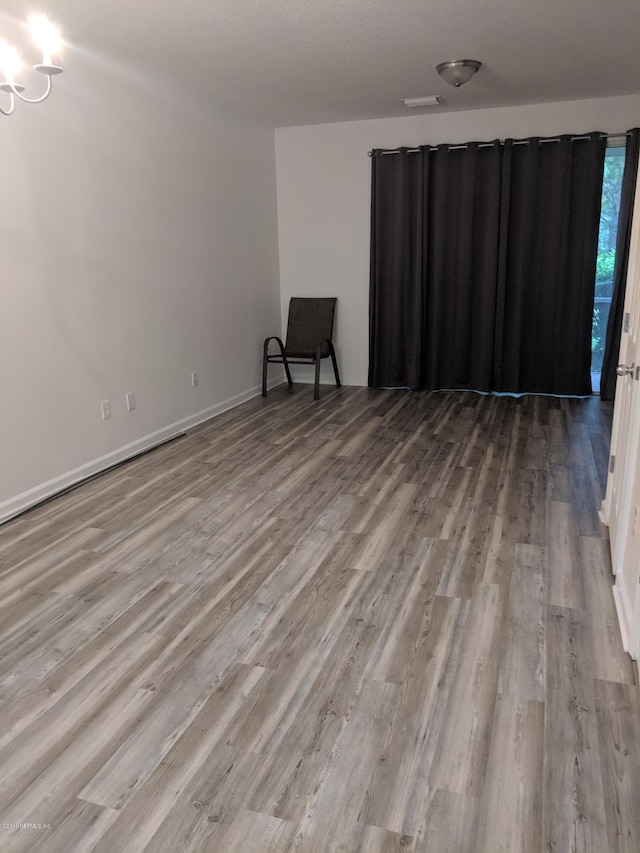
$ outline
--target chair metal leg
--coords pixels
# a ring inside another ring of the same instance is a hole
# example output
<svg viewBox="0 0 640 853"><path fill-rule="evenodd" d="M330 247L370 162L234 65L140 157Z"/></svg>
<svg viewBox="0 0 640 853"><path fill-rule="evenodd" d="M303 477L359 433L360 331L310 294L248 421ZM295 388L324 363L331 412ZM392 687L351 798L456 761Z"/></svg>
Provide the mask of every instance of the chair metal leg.
<svg viewBox="0 0 640 853"><path fill-rule="evenodd" d="M319 385L321 365L321 346L319 345L317 349L315 360L315 372L314 395L314 400L319 400Z"/></svg>
<svg viewBox="0 0 640 853"><path fill-rule="evenodd" d="M282 356L282 362L284 366L289 388L291 388L293 384L289 366L288 362L283 349Z"/></svg>
<svg viewBox="0 0 640 853"><path fill-rule="evenodd" d="M328 341L330 354L333 366L334 374L336 382L336 387L341 387L341 383L340 379L335 351L334 347L331 341Z"/></svg>
<svg viewBox="0 0 640 853"><path fill-rule="evenodd" d="M264 344L263 357L262 387L262 397L267 397L267 382L268 360L268 350L269 342L267 339Z"/></svg>

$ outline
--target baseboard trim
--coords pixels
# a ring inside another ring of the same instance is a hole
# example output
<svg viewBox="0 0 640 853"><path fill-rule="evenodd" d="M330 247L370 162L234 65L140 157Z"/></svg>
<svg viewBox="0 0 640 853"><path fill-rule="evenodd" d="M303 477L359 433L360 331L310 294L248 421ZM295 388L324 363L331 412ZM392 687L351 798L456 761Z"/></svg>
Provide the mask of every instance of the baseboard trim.
<svg viewBox="0 0 640 853"><path fill-rule="evenodd" d="M184 432L261 394L261 385L251 388L142 437L115 450L5 501L0 504L0 524L7 522L28 510L120 464L181 436ZM276 380L268 388L274 388L282 384L282 380Z"/></svg>
<svg viewBox="0 0 640 853"><path fill-rule="evenodd" d="M621 638L624 651L631 654L630 643L630 627L625 605L618 586L614 583L613 588L613 594L618 620Z"/></svg>
<svg viewBox="0 0 640 853"><path fill-rule="evenodd" d="M609 526L609 506L606 498L601 502L601 507L598 513L599 518L602 524L607 527Z"/></svg>

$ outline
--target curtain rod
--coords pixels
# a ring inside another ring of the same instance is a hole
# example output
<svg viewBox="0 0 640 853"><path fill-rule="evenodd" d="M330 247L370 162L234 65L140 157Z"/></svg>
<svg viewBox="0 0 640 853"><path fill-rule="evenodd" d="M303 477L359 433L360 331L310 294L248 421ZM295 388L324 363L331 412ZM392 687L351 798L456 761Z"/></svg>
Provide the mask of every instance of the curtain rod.
<svg viewBox="0 0 640 853"><path fill-rule="evenodd" d="M599 135L601 139L621 139L630 136L630 131ZM449 150L462 150L468 148L468 144L454 144L447 146ZM550 138L541 138L539 143L552 142L561 142L561 137L554 137ZM579 135L570 137L572 141L590 139L592 135ZM383 150L382 155L399 153L403 149L399 149ZM523 140L515 140L513 145L531 144L527 138ZM478 143L478 148L487 147L493 147L494 143L490 142ZM416 153L420 151L420 147L406 148L407 153ZM438 145L426 145L421 147L433 150L437 149ZM504 140L499 140L500 145L504 145ZM371 157L373 152L370 150L367 155Z"/></svg>

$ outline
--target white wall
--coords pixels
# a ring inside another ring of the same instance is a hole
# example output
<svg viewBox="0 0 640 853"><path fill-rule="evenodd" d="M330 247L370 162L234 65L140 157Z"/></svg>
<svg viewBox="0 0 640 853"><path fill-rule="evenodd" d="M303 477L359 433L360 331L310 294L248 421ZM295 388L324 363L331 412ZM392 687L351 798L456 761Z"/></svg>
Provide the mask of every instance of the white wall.
<svg viewBox="0 0 640 853"><path fill-rule="evenodd" d="M451 113L432 112L401 118L277 129L276 144L281 291L284 318L291 295L338 296L337 323L334 338L345 384L367 385L370 197L370 159L366 154L371 149L465 141L593 131L618 132L640 124L640 95L614 98ZM296 374L299 379L309 379L308 369L297 367ZM323 364L323 381L331 382L331 372Z"/></svg>
<svg viewBox="0 0 640 853"><path fill-rule="evenodd" d="M12 118L0 117L0 163L2 195L0 226L0 519L65 485L258 392L262 339L280 327L274 131L244 124L162 81L92 56L72 53L49 101L39 106L18 105ZM124 393L135 392L138 408L127 414ZM99 403L110 399L113 418L103 422ZM199 372L199 388L191 389L190 371Z"/></svg>

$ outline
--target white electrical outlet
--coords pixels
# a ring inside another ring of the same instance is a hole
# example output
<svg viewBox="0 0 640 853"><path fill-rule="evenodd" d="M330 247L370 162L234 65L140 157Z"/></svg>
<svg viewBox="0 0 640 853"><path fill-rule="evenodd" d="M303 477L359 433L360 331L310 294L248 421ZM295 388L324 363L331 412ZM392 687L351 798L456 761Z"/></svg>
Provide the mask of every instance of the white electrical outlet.
<svg viewBox="0 0 640 853"><path fill-rule="evenodd" d="M133 411L136 407L135 394L131 392L126 394L126 403L127 411Z"/></svg>
<svg viewBox="0 0 640 853"><path fill-rule="evenodd" d="M197 387L199 383L199 379L198 374L197 372L192 372L191 375L191 383L193 388Z"/></svg>
<svg viewBox="0 0 640 853"><path fill-rule="evenodd" d="M111 418L111 409L109 400L104 400L106 401L102 401L101 405L102 419L105 420Z"/></svg>

